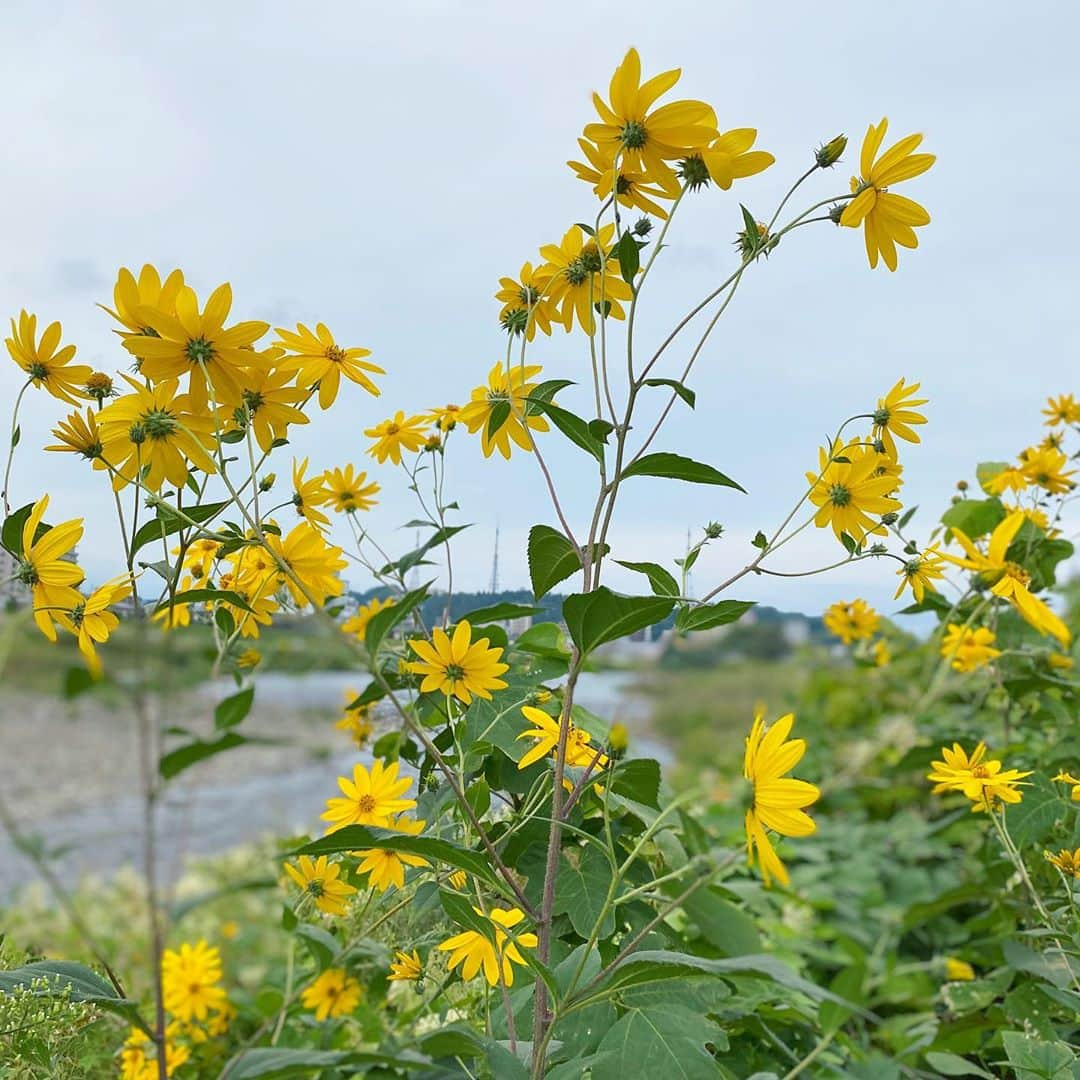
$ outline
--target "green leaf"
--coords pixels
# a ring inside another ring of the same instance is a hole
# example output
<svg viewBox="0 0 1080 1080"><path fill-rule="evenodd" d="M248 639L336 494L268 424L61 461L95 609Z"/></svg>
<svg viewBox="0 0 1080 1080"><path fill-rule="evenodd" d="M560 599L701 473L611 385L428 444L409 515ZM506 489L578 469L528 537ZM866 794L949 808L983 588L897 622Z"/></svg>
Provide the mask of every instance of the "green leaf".
<svg viewBox="0 0 1080 1080"><path fill-rule="evenodd" d="M665 378L651 378L644 380L643 385L650 386L658 386L670 388L693 409L696 403L696 393L688 388L681 382L673 379Z"/></svg>
<svg viewBox="0 0 1080 1080"><path fill-rule="evenodd" d="M617 564L629 569L646 575L655 594L661 596L679 597L681 589L678 582L670 572L658 564L651 562L632 562L620 560L614 560Z"/></svg>
<svg viewBox="0 0 1080 1080"><path fill-rule="evenodd" d="M221 1074L223 1080L285 1080L289 1078L310 1075L313 1071L346 1066L384 1066L390 1069L431 1072L431 1059L408 1050L386 1053L375 1051L349 1051L302 1049L278 1047L263 1047L241 1050L226 1064Z"/></svg>
<svg viewBox="0 0 1080 1080"><path fill-rule="evenodd" d="M547 416L568 439L590 454L600 462L604 461L604 444L590 429L589 423L575 414L548 401L535 401L536 411Z"/></svg>
<svg viewBox="0 0 1080 1080"><path fill-rule="evenodd" d="M359 825L348 825L295 850L289 855L322 855L354 850L377 849L389 849L419 856L464 870L496 888L505 888L505 885L492 869L488 856L473 850L456 846L448 841L428 836L409 836L398 832Z"/></svg>
<svg viewBox="0 0 1080 1080"><path fill-rule="evenodd" d="M612 871L606 858L592 847L582 851L564 850L557 876L554 913L567 915L575 931L580 937L588 939L596 926L612 880ZM605 915L599 934L601 940L609 937L614 931L614 914L610 909Z"/></svg>
<svg viewBox="0 0 1080 1080"><path fill-rule="evenodd" d="M767 548L768 544L768 539L763 531L759 530L755 535L751 542L754 547L763 550Z"/></svg>
<svg viewBox="0 0 1080 1080"><path fill-rule="evenodd" d="M972 1076L994 1080L993 1076L977 1065L968 1061L964 1058L950 1052L930 1051L925 1054L925 1060L938 1075L945 1076Z"/></svg>
<svg viewBox="0 0 1080 1080"><path fill-rule="evenodd" d="M35 503L28 503L11 513L4 521L0 535L0 544L8 551L18 559L23 553L22 539L23 528L33 509ZM33 538L34 542L46 533L50 527L42 521L38 527Z"/></svg>
<svg viewBox="0 0 1080 1080"><path fill-rule="evenodd" d="M617 594L602 586L592 592L568 596L563 604L563 613L567 628L582 654L587 655L601 644L626 636L663 620L669 615L674 605L671 599L663 597L640 597Z"/></svg>
<svg viewBox="0 0 1080 1080"><path fill-rule="evenodd" d="M421 565L426 555L434 548L442 545L456 534L469 527L467 524L457 526L448 526L439 528L421 545L395 561L385 565L379 570L380 575L386 576L394 573L403 574L414 566Z"/></svg>
<svg viewBox="0 0 1080 1080"><path fill-rule="evenodd" d="M14 429L11 436L10 446L12 450L16 448L21 438L21 425L17 425Z"/></svg>
<svg viewBox="0 0 1080 1080"><path fill-rule="evenodd" d="M56 996L68 990L71 1001L92 1003L104 1010L120 1015L128 1022L149 1033L151 1029L140 1015L136 1002L120 996L111 984L84 965L68 961L42 960L0 972L0 993L9 993L18 989L29 988L32 981L44 978L48 980L48 988L33 991L36 996Z"/></svg>
<svg viewBox="0 0 1080 1080"><path fill-rule="evenodd" d="M155 608L154 614L185 604L204 602L211 602L225 603L246 611L252 611L245 597L234 591L209 588L200 588L178 592L170 598L166 597Z"/></svg>
<svg viewBox="0 0 1080 1080"><path fill-rule="evenodd" d="M632 232L628 231L623 233L614 251L619 263L621 276L626 283L633 286L634 279L640 268L640 250Z"/></svg>
<svg viewBox="0 0 1080 1080"><path fill-rule="evenodd" d="M215 730L223 730L234 727L240 723L246 717L250 711L254 696L254 686L244 689L220 702L215 708L214 713Z"/></svg>
<svg viewBox="0 0 1080 1080"><path fill-rule="evenodd" d="M162 536L168 536L189 527L189 523L178 515L159 506L157 518L145 523L135 534L132 541L132 556L149 543L161 540ZM230 505L230 501L184 507L183 514L196 523L201 524L219 513Z"/></svg>
<svg viewBox="0 0 1080 1080"><path fill-rule="evenodd" d="M597 418L589 421L587 426L590 433L602 443L606 444L609 436L615 430L615 426L609 422L601 418Z"/></svg>
<svg viewBox="0 0 1080 1080"><path fill-rule="evenodd" d="M489 622L506 621L535 615L542 612L542 608L534 606L509 602L504 602L475 609L462 616L463 619L469 620L471 624L476 625Z"/></svg>
<svg viewBox="0 0 1080 1080"><path fill-rule="evenodd" d="M754 919L724 896L718 889L704 888L694 893L683 902L682 906L691 920L695 923L707 942L726 956L738 956L758 953L763 946ZM668 891L676 894L685 888L685 884L674 883Z"/></svg>
<svg viewBox="0 0 1080 1080"><path fill-rule="evenodd" d="M708 629L734 622L741 618L756 602L727 600L711 604L702 604L680 608L675 621L676 630L689 632Z"/></svg>
<svg viewBox="0 0 1080 1080"><path fill-rule="evenodd" d="M1005 518L1005 509L998 498L990 498L985 500L963 500L952 505L941 517L942 523L948 527L958 529L970 539L976 539L989 533Z"/></svg>
<svg viewBox="0 0 1080 1080"><path fill-rule="evenodd" d="M982 462L976 466L976 478L982 490L988 494L994 494L990 488L990 483L996 476L1010 468L1010 463L1002 461L1003 462Z"/></svg>
<svg viewBox="0 0 1080 1080"><path fill-rule="evenodd" d="M654 809L659 809L660 766L658 762L652 759L640 758L619 762L615 767L610 784L613 793Z"/></svg>
<svg viewBox="0 0 1080 1080"><path fill-rule="evenodd" d="M311 923L300 922L295 930L296 935L303 940L311 953L313 959L320 972L325 970L330 966L341 949L341 941L322 927Z"/></svg>
<svg viewBox="0 0 1080 1080"><path fill-rule="evenodd" d="M745 205L740 203L740 208L743 218L745 235L748 243L752 251L756 251L761 242L761 237L756 220Z"/></svg>
<svg viewBox="0 0 1080 1080"><path fill-rule="evenodd" d="M456 924L465 930L477 933L494 943L495 939L495 932L493 924L474 909L470 901L456 893L440 889L439 894L440 902L447 916Z"/></svg>
<svg viewBox="0 0 1080 1080"><path fill-rule="evenodd" d="M65 671L62 690L64 700L70 700L94 687L96 682L88 670L81 667L70 667Z"/></svg>
<svg viewBox="0 0 1080 1080"><path fill-rule="evenodd" d="M510 401L500 400L495 402L491 409L485 431L485 436L489 441L493 439L510 417L512 411Z"/></svg>
<svg viewBox="0 0 1080 1080"><path fill-rule="evenodd" d="M159 772L165 779L171 779L188 768L206 759L252 741L246 737L233 732L229 732L219 738L212 740L196 740L163 755L159 761Z"/></svg>
<svg viewBox="0 0 1080 1080"><path fill-rule="evenodd" d="M389 633L424 601L433 582L429 581L423 585L406 593L390 607L380 610L369 621L365 630L365 645L371 657L375 657L379 648Z"/></svg>
<svg viewBox="0 0 1080 1080"><path fill-rule="evenodd" d="M524 412L526 416L538 415L542 404L552 401L555 394L567 387L575 385L572 380L547 380L537 385L528 396Z"/></svg>
<svg viewBox="0 0 1080 1080"><path fill-rule="evenodd" d="M849 555L856 555L859 549L859 545L854 538L845 532L840 532L839 538Z"/></svg>
<svg viewBox="0 0 1080 1080"><path fill-rule="evenodd" d="M571 656L563 632L557 623L549 622L542 622L535 624L522 633L514 644L514 649L547 659L565 661Z"/></svg>
<svg viewBox="0 0 1080 1080"><path fill-rule="evenodd" d="M905 526L910 522L919 507L917 505L909 508L903 513L897 523L897 528L902 531Z"/></svg>
<svg viewBox="0 0 1080 1080"><path fill-rule="evenodd" d="M1017 845L1022 849L1037 846L1041 849L1042 844L1048 841L1055 824L1068 811L1068 804L1054 784L1046 776L1036 775L1029 781L1030 785L1024 789L1022 803L1009 808L1008 819L1009 829Z"/></svg>
<svg viewBox="0 0 1080 1080"><path fill-rule="evenodd" d="M1068 1045L1062 1042L1046 1042L1017 1031L1005 1031L1001 1036L1009 1062L1017 1072L1018 1080L1071 1080L1075 1076L1071 1066L1077 1059Z"/></svg>
<svg viewBox="0 0 1080 1080"><path fill-rule="evenodd" d="M624 480L633 476L649 476L675 479L687 482L729 487L745 492L744 488L713 467L673 453L662 452L643 455L624 470L620 476Z"/></svg>
<svg viewBox="0 0 1080 1080"><path fill-rule="evenodd" d="M719 976L740 974L761 976L789 989L798 991L816 1001L833 1000L850 1007L864 1017L873 1015L800 976L775 956L763 954L714 959L662 950L648 950L631 954L622 963L608 969L603 980L580 1001L590 1001L608 996L625 987L655 983L702 973Z"/></svg>
<svg viewBox="0 0 1080 1080"><path fill-rule="evenodd" d="M632 1077L678 1078L682 1080L713 1080L724 1075L706 1044L727 1048L727 1036L712 1020L677 1003L672 1003L662 1008L632 1009L619 1019L606 1033L601 1041L591 1069L592 1080L627 1080Z"/></svg>
<svg viewBox="0 0 1080 1080"><path fill-rule="evenodd" d="M527 548L530 579L536 599L540 599L557 584L581 569L581 562L578 552L564 534L547 525L535 525L530 529ZM593 556L607 554L610 549L606 544L594 549Z"/></svg>

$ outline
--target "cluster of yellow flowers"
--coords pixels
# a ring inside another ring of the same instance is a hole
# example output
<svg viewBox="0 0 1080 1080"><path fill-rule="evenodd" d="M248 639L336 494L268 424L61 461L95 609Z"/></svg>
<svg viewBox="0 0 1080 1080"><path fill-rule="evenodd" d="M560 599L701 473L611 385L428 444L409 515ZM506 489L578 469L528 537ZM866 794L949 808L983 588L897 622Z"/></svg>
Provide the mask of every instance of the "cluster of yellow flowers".
<svg viewBox="0 0 1080 1080"><path fill-rule="evenodd" d="M164 1033L166 1072L169 1077L191 1058L191 1046L225 1034L236 1012L221 984L222 966L219 948L200 940L193 945L184 942L177 950L167 949L162 953L161 974L164 1004L170 1018ZM120 1068L121 1080L157 1080L159 1070L153 1044L146 1032L133 1027L121 1051Z"/></svg>

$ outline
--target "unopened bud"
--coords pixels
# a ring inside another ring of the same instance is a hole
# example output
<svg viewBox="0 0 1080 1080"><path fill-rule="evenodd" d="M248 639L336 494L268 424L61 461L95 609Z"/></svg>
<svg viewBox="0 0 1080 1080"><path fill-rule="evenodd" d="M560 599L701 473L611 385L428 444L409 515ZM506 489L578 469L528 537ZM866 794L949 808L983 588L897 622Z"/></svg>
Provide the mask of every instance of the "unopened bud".
<svg viewBox="0 0 1080 1080"><path fill-rule="evenodd" d="M720 523L714 522L710 522L704 527L705 536L709 539L715 539L720 538L723 532L723 527Z"/></svg>
<svg viewBox="0 0 1080 1080"><path fill-rule="evenodd" d="M276 482L276 474L272 472L263 476L259 482L259 488L260 492L265 493L270 491Z"/></svg>
<svg viewBox="0 0 1080 1080"><path fill-rule="evenodd" d="M653 228L653 223L648 217L642 217L634 224L632 232L639 237L644 237L650 234Z"/></svg>
<svg viewBox="0 0 1080 1080"><path fill-rule="evenodd" d="M958 491L963 492L968 490L968 482L964 480L957 481L956 487Z"/></svg>
<svg viewBox="0 0 1080 1080"><path fill-rule="evenodd" d="M847 138L842 133L815 150L815 160L818 168L830 168L839 161L846 148Z"/></svg>
<svg viewBox="0 0 1080 1080"><path fill-rule="evenodd" d="M895 512L889 512L881 516L881 520L884 525L893 525L898 519L899 515Z"/></svg>
<svg viewBox="0 0 1080 1080"><path fill-rule="evenodd" d="M828 215L829 218L834 224L841 225L841 218L845 208L845 204L837 204L829 208Z"/></svg>

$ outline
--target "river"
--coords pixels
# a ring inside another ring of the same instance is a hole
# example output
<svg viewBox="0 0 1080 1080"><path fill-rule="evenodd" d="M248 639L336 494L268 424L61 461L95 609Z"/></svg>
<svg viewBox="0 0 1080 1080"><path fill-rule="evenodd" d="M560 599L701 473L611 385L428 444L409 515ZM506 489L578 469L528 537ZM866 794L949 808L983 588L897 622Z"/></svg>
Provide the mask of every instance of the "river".
<svg viewBox="0 0 1080 1080"><path fill-rule="evenodd" d="M370 753L344 750L315 761L306 756L285 771L253 772L200 783L198 764L184 776L188 783L169 785L157 812L159 876L163 882L175 881L189 857L212 855L266 836L321 832L319 816L329 795L336 794L336 777L351 773L354 763L371 761ZM86 874L105 875L140 861L142 807L137 795L122 794L41 818L33 823L32 834L44 838L53 854L52 865L62 880L72 884ZM648 717L647 703L632 692L635 672L586 672L578 680L577 701L589 711L623 721L631 731L633 755L667 759L666 749L645 733ZM256 701L271 701L276 710L337 713L347 688L356 684L355 672L321 672L302 675L269 673L256 677ZM34 868L4 834L0 836L0 898L34 877ZM233 691L232 684L206 685L202 691L209 705Z"/></svg>

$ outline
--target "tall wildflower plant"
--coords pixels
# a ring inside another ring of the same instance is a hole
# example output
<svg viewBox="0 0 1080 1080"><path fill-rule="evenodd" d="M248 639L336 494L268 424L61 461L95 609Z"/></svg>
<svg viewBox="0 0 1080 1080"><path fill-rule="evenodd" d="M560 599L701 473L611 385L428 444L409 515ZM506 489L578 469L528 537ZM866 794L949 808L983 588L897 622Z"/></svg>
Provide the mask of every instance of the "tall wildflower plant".
<svg viewBox="0 0 1080 1080"><path fill-rule="evenodd" d="M836 238L861 228L870 267L894 270L931 218L907 193L935 162L916 133L888 142L886 119L869 125L850 184L836 178L848 140L837 135L811 153L779 204L759 216L728 193L776 165L750 126L724 130L709 103L673 97L680 70L645 76L631 48L583 128L571 169L587 185L583 215L498 283L502 355L457 402L375 410L384 363L347 332L311 321L284 328L236 315L229 283L200 300L180 270L120 269L108 314L114 321L127 371L114 376L77 363L60 325L21 311L5 344L25 378L14 405L3 485L3 543L38 633L75 637L87 670L68 678L76 691L109 676L108 641L126 619L169 639L203 625L213 637L212 673L233 675L238 691L217 704L211 737L161 728L145 682L129 684L139 748L150 959L149 1004L133 999L88 925L81 923L104 977L74 965L27 965L0 986L51 987L121 1015L133 1028L117 1062L123 1077L288 1075L290 1069L505 1077L671 1075L674 1060L704 1075L736 1076L747 1052L731 1044L716 1011L679 994L705 979L729 1023L766 1009L767 994L730 995L730 987L759 982L819 1003L836 999L767 953L744 900L762 887L798 889L799 869L784 862L817 827L813 811L822 793L807 772L797 718L763 708L746 722L745 850L726 847L701 814L704 791L670 795L656 760L634 756L625 731L577 701L580 675L602 646L670 619L682 636L736 623L754 603L731 592L759 575L800 576L775 569L775 554L813 528L835 536L837 558L804 573L822 573L869 559L894 568L919 605L937 606L947 564L971 572L971 587L948 611L946 674L991 658L993 638L977 637L985 614L1010 606L1037 631L1067 646L1070 632L1038 594L1052 582L1050 555L1026 569L1053 535L1035 507L955 507L947 536L918 547L904 535L903 458L926 421L921 387L905 378L841 419L824 446L791 448L806 465L792 509L696 598L687 587L692 567L723 529L710 521L686 550L646 562L623 559L614 516L625 487L658 480L695 485L722 495L745 491L737 479L672 447L672 413L698 405L692 378L719 323L744 282L780 257L797 257L814 227ZM358 679L337 726L374 756L342 778L321 809L325 833L282 852L286 978L270 1010L236 993L216 945L179 940L156 879L158 821L166 785L204 760L245 746L262 634L284 615L308 612L351 646ZM453 549L463 527L451 492L455 444L475 436L485 457L528 455L551 518L530 528L526 552L535 600L569 581L560 624L539 623L511 638L506 624L539 609L503 603L455 615ZM17 468L26 453L18 408L28 392L62 401L48 452L68 454L114 505L122 543L113 578L89 592L71 553L85 533ZM702 197L729 200L734 248L730 271L710 283L651 351L638 344L648 285L677 241L682 205ZM287 461L289 435L343 401L365 408L366 463ZM365 523L383 485L397 480L415 494L423 543L400 555ZM1048 445L982 479L989 491L1009 488L1018 472L1047 493L1072 490L1061 451ZM1027 775L1010 769L992 787L948 757L934 779L1000 815ZM530 352L538 336L562 333L578 344L587 386L547 377ZM829 613L839 638L888 664L876 616L859 600ZM343 574L351 565L381 586L379 598L349 611ZM557 476L547 459L554 440L566 440L581 456L572 478ZM591 508L579 519L566 509L565 487L591 482ZM624 595L605 583L613 561L638 576L640 589ZM407 926L391 957L369 947L377 934ZM1077 424L1075 403L1051 402L1054 422ZM416 587L413 572L438 560L439 574ZM41 867L63 899L65 890L42 857Z"/></svg>

